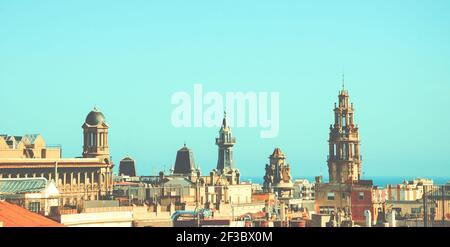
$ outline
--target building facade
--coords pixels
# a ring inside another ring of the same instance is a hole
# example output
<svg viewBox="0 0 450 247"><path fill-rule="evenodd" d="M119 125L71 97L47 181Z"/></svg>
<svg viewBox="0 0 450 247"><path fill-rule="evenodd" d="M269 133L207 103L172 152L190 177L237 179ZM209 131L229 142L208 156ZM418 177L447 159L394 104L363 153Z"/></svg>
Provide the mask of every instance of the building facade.
<svg viewBox="0 0 450 247"><path fill-rule="evenodd" d="M379 195L379 189L375 186L371 180L365 180L361 179L362 165L362 160L360 152L360 147L359 128L354 122L354 109L353 104L349 104L349 95L347 90L343 87L338 96L339 104L335 103L334 112L334 124L330 125L328 165L329 183L322 183L320 179L316 179L315 194L316 213L330 216L335 225L339 226L343 222L353 224L353 222L363 225L365 224L365 212L369 211L375 224L380 211L384 210L384 201Z"/></svg>
<svg viewBox="0 0 450 247"><path fill-rule="evenodd" d="M39 213L46 216L50 214L52 208L59 206L59 198L60 194L53 181L49 181L44 178L9 178L7 179L0 179L0 198L25 208L32 212Z"/></svg>
<svg viewBox="0 0 450 247"><path fill-rule="evenodd" d="M26 135L22 137L15 136L14 138L4 135L0 137L0 178L33 178L42 177L55 183L60 193L61 205L70 205L74 206L79 205L84 200L94 200L108 197L112 191L112 171L113 165L110 158L108 140L108 126L102 113L95 108L88 115L83 126L84 142L82 156L81 158L62 158L61 148L53 147L46 147L43 138L39 135Z"/></svg>

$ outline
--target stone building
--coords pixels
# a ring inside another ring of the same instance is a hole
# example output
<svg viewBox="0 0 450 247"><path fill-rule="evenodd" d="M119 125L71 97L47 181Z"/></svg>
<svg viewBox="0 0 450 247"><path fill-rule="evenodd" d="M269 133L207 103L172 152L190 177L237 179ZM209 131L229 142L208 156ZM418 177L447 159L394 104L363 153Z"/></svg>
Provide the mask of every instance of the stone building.
<svg viewBox="0 0 450 247"><path fill-rule="evenodd" d="M158 176L148 177L147 179L151 185L149 189L151 195L149 199L151 203L159 203L162 208L168 208L170 203L178 209L191 209L197 207L212 208L224 211L223 210L232 206L248 204L252 202L252 184L241 184L239 169L234 165L233 152L233 147L236 141L232 134L231 129L228 124L225 115L219 133L219 137L215 140L218 147L218 156L217 167L206 176L202 176L201 171L196 164L193 151L185 145L177 153L175 163L171 174L166 175L162 171Z"/></svg>
<svg viewBox="0 0 450 247"><path fill-rule="evenodd" d="M334 109L334 125L330 126L328 165L329 179L329 183L322 183L321 179L316 179L315 191L316 213L336 216L333 220L337 226L344 222L355 222L361 224L365 224L365 218L364 214L365 210L369 210L373 216L372 219L377 219L378 213L383 206L383 201L377 196L378 190L371 180L361 180L362 162L360 151L360 142L358 130L358 126L354 122L354 109L353 104L349 105L349 95L347 90L343 87L338 96L339 102Z"/></svg>
<svg viewBox="0 0 450 247"><path fill-rule="evenodd" d="M226 114L223 119L221 128L219 132L219 136L216 140L216 144L218 147L218 157L217 168L212 172L211 176L219 176L220 179L226 180L228 184L240 184L240 172L235 166L233 155L233 147L236 143L235 137L233 137L231 129L227 123Z"/></svg>
<svg viewBox="0 0 450 247"><path fill-rule="evenodd" d="M28 134L23 136L16 136L0 135L0 158L57 158L61 156L61 146L50 146L46 144L43 138L40 134Z"/></svg>
<svg viewBox="0 0 450 247"><path fill-rule="evenodd" d="M266 172L264 177L264 181L263 188L264 192L272 192L276 194L278 198L292 198L294 191L294 186L291 178L290 169L290 165L286 163L286 157L283 153L280 148L276 148L273 153L269 158L271 164L266 164Z"/></svg>
<svg viewBox="0 0 450 247"><path fill-rule="evenodd" d="M360 143L358 130L358 126L354 124L354 111L353 102L350 106L348 91L343 88L338 95L339 102L337 106L335 103L334 114L334 125L330 125L328 163L330 183L345 183L349 181L356 181L360 179L361 173L361 166Z"/></svg>
<svg viewBox="0 0 450 247"><path fill-rule="evenodd" d="M83 147L82 158L62 158L61 147L54 147L46 146L43 138L39 135L26 135L22 137L15 136L13 137L4 135L0 136L0 178L18 178L41 177L54 181L61 195L61 201L60 205L79 205L82 200L91 200L109 197L112 191L112 169L113 165L110 158L108 140L108 131L109 127L105 120L104 116L101 112L94 108L87 116L82 128L83 128L84 143Z"/></svg>

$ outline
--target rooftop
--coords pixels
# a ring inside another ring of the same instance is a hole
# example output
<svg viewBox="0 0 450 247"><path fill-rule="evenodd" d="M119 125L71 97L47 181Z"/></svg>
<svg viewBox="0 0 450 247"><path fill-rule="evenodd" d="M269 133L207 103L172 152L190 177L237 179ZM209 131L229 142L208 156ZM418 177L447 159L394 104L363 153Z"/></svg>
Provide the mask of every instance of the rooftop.
<svg viewBox="0 0 450 247"><path fill-rule="evenodd" d="M38 193L43 191L48 185L48 180L44 178L16 178L12 179L0 179L0 194L15 194L34 193Z"/></svg>
<svg viewBox="0 0 450 247"><path fill-rule="evenodd" d="M26 209L21 207L4 201L0 201L0 222L3 222L3 227L63 227L63 225L59 223L45 217L41 215L31 212Z"/></svg>

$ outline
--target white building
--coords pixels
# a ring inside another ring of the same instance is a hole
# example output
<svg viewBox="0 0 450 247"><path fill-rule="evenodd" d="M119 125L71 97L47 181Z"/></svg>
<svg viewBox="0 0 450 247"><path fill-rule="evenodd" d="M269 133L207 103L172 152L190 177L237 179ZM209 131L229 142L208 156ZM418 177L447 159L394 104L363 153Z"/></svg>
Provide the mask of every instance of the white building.
<svg viewBox="0 0 450 247"><path fill-rule="evenodd" d="M7 201L23 207L31 211L45 215L49 215L52 207L58 207L60 194L59 191L53 181L49 181L45 178L7 178L5 179L0 179L0 197Z"/></svg>
<svg viewBox="0 0 450 247"><path fill-rule="evenodd" d="M433 180L424 178L418 178L411 181L404 180L404 182L400 184L394 185L387 185L386 190L387 201L415 201L422 198L424 191L424 187L428 186L431 187L433 186Z"/></svg>

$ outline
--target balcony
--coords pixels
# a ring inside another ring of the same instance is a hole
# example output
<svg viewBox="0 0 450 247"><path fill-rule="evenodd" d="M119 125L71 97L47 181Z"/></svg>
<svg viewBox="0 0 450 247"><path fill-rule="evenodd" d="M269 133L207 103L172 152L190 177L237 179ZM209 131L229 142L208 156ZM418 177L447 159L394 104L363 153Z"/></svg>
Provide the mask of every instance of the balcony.
<svg viewBox="0 0 450 247"><path fill-rule="evenodd" d="M227 145L231 146L235 144L236 143L236 139L237 138L233 137L232 138L227 141L227 142L219 138L216 138L216 145Z"/></svg>

